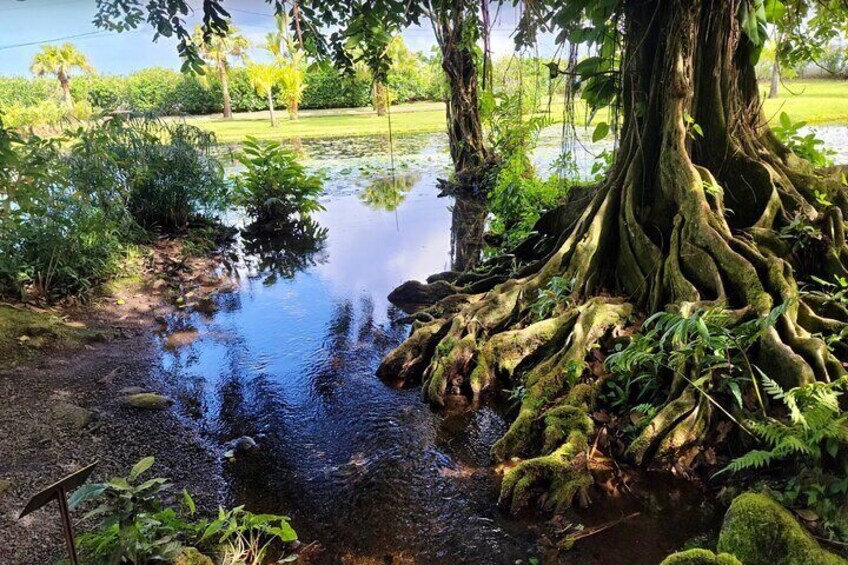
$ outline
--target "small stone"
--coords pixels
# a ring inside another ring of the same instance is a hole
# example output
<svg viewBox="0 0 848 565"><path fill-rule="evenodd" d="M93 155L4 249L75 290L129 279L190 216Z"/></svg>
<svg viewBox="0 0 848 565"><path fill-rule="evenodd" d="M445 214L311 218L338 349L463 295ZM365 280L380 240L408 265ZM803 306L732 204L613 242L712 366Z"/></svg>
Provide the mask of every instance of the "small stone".
<svg viewBox="0 0 848 565"><path fill-rule="evenodd" d="M116 300L116 304L120 306L125 304L126 303L124 299L120 299L120 298Z"/></svg>
<svg viewBox="0 0 848 565"><path fill-rule="evenodd" d="M0 479L0 497L1 497L8 491L12 488L13 484L10 480Z"/></svg>
<svg viewBox="0 0 848 565"><path fill-rule="evenodd" d="M93 414L84 408L68 402L61 402L54 405L51 410L54 418L58 420L64 425L74 429L81 429L87 426L93 420Z"/></svg>
<svg viewBox="0 0 848 565"><path fill-rule="evenodd" d="M238 454L252 451L258 449L258 446L254 440L254 439L249 436L241 436L234 441L233 444L234 451Z"/></svg>
<svg viewBox="0 0 848 565"><path fill-rule="evenodd" d="M123 400L123 404L129 407L148 410L162 410L166 409L173 404L173 400L165 396L159 394L146 392L127 395Z"/></svg>

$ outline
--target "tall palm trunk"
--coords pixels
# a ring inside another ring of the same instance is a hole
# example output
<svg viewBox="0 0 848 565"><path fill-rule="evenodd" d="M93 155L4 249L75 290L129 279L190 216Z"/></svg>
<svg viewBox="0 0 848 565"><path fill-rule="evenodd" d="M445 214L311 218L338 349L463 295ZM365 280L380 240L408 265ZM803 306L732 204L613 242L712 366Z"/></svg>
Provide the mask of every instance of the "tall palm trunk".
<svg viewBox="0 0 848 565"><path fill-rule="evenodd" d="M772 67L769 95L767 96L771 99L775 99L779 97L779 90L781 75L780 64L776 55Z"/></svg>
<svg viewBox="0 0 848 565"><path fill-rule="evenodd" d="M272 127L276 127L276 121L274 104L273 93L269 88L267 95L267 100L269 109L270 119Z"/></svg>
<svg viewBox="0 0 848 565"><path fill-rule="evenodd" d="M228 77L226 65L223 64L218 66L219 77L221 84L223 103L223 118L228 119L232 118L232 114L231 99L229 90Z"/></svg>
<svg viewBox="0 0 848 565"><path fill-rule="evenodd" d="M68 108L73 108L73 101L69 85L69 79L67 75L64 71L60 70L58 73L58 79L60 83L63 93L63 98L64 102Z"/></svg>

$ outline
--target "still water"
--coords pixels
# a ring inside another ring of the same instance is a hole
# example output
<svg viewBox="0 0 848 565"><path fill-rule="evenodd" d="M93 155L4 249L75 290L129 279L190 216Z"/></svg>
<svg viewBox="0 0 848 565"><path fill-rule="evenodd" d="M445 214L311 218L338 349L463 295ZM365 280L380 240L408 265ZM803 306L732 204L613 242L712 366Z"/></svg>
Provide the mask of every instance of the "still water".
<svg viewBox="0 0 848 565"><path fill-rule="evenodd" d="M466 264L478 254L484 221L481 210L437 195L436 178L447 175L448 161L443 136L424 135L396 139L396 176L388 176L388 142L380 138L303 142L309 165L326 176L325 210L303 231L282 241L241 239L236 249L233 272L237 289L217 297L217 312L175 314L166 332L194 329L198 337L192 344L162 353L163 368L175 388L182 414L197 421L211 443L225 450L227 442L247 434L261 446L255 454L224 465L232 503L246 503L251 510L289 514L303 541L317 540L324 549L320 563L514 563L538 555L562 533L536 515L513 520L496 509L498 479L488 449L507 430L510 407L490 403L475 411L437 412L421 402L418 389L392 389L373 375L380 359L409 333L385 297L400 283ZM699 491L664 477L657 480L647 477L628 494L614 500L597 493L595 505L567 516L565 521L593 527L638 511L640 515L584 540L556 560L565 563L655 563L716 523L716 515ZM549 166L559 152L557 132L547 134L535 159L541 170ZM579 163L584 172L591 164L588 152Z"/></svg>

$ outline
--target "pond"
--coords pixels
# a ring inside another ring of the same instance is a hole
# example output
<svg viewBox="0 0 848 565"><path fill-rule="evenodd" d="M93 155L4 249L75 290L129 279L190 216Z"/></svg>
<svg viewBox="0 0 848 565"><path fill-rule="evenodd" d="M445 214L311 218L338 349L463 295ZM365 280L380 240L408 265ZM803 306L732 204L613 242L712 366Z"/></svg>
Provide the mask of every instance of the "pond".
<svg viewBox="0 0 848 565"><path fill-rule="evenodd" d="M410 332L386 297L399 283L474 262L480 249L485 213L471 204L437 196L436 179L447 174L449 163L443 136L424 135L396 139L395 179L385 173L390 166L385 139L302 142L310 165L327 175L325 210L315 216L315 223L285 241L240 240L233 267L237 290L219 295L215 311L174 315L166 332L196 330L197 340L175 350L163 348L162 368L176 390L181 414L197 421L210 442L219 447L244 434L255 438L260 447L255 454L224 465L232 503L246 503L251 510L289 514L304 541L317 540L325 549L318 561L330 563L514 563L539 554L543 536L555 543L569 521L590 528L639 512L637 516L579 542L560 563L656 563L687 540L715 526L717 514L698 489L667 477L643 476L630 492L616 498L599 495L588 510L571 512L557 529L540 516L508 517L496 508L499 479L488 449L508 428L510 407L492 401L475 411L435 411L421 401L419 389L393 389L374 375L381 358ZM540 167L547 167L558 155L560 136L546 132L535 158ZM587 170L592 158L585 153L580 168Z"/></svg>

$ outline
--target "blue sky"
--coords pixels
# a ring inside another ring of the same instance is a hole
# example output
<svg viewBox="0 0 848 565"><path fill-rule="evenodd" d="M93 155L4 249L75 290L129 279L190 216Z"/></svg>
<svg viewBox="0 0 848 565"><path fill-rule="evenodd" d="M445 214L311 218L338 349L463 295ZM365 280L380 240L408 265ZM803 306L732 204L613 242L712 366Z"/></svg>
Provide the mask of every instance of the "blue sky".
<svg viewBox="0 0 848 565"><path fill-rule="evenodd" d="M180 62L176 54L175 41L163 38L153 43L153 30L146 25L141 25L137 30L120 34L99 30L91 22L96 10L95 0L0 0L0 76L29 76L30 61L39 48L39 44L71 41L86 54L99 73L121 74L152 66L179 68ZM225 0L224 5L232 14L235 25L254 43L259 43L274 25L271 7L262 0ZM515 13L511 8L503 7L493 33L493 48L497 56L511 53L512 41L509 36L515 24ZM407 30L402 34L411 49L429 52L435 41L428 22L421 27ZM200 20L198 13L187 18L192 26ZM198 7L201 0L190 0L191 5ZM262 58L261 52L257 50L253 58Z"/></svg>

